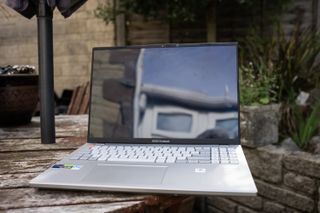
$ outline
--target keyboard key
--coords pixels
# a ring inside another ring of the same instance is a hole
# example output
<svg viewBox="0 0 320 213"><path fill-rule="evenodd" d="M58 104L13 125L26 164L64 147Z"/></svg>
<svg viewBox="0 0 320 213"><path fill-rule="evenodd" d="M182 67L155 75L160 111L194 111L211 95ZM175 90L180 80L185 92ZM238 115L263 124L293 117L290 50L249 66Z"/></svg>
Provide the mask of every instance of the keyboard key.
<svg viewBox="0 0 320 213"><path fill-rule="evenodd" d="M101 155L98 159L98 161L105 161L111 156L109 155Z"/></svg>
<svg viewBox="0 0 320 213"><path fill-rule="evenodd" d="M166 161L166 163L174 163L176 159L175 157L168 157Z"/></svg>
<svg viewBox="0 0 320 213"><path fill-rule="evenodd" d="M223 159L219 162L222 164L228 164L229 162L229 160L223 160Z"/></svg>
<svg viewBox="0 0 320 213"><path fill-rule="evenodd" d="M211 161L209 160L199 160L199 163L210 164L211 164Z"/></svg>
<svg viewBox="0 0 320 213"><path fill-rule="evenodd" d="M174 162L177 163L187 163L187 160L180 160L178 159Z"/></svg>
<svg viewBox="0 0 320 213"><path fill-rule="evenodd" d="M211 163L214 164L220 164L220 161L218 160L212 160Z"/></svg>
<svg viewBox="0 0 320 213"><path fill-rule="evenodd" d="M156 161L156 163L165 163L166 159L167 158L158 158Z"/></svg>
<svg viewBox="0 0 320 213"><path fill-rule="evenodd" d="M154 163L154 160L150 159L136 159L120 158L110 158L106 160L109 162L121 162L136 163Z"/></svg>
<svg viewBox="0 0 320 213"><path fill-rule="evenodd" d="M73 156L68 159L72 160L77 160L83 155L73 155Z"/></svg>
<svg viewBox="0 0 320 213"><path fill-rule="evenodd" d="M191 159L187 161L189 162L187 163L196 164L200 162L198 160L194 160Z"/></svg>
<svg viewBox="0 0 320 213"><path fill-rule="evenodd" d="M92 161L90 160L94 161L98 160L98 157L92 156L89 158L87 159L89 160Z"/></svg>
<svg viewBox="0 0 320 213"><path fill-rule="evenodd" d="M210 157L206 157L199 156L195 157L191 157L187 159L200 160L210 160Z"/></svg>
<svg viewBox="0 0 320 213"><path fill-rule="evenodd" d="M86 160L92 156L84 155L81 157L80 156L80 160Z"/></svg>

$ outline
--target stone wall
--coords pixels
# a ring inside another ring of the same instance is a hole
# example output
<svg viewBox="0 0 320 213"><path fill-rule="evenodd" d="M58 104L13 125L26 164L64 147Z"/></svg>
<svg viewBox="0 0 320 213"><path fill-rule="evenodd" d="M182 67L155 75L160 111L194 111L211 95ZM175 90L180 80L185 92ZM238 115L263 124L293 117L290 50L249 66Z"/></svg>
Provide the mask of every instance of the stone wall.
<svg viewBox="0 0 320 213"><path fill-rule="evenodd" d="M70 17L66 19L55 9L53 24L54 38L54 63L55 89L59 95L64 88L72 89L78 85L89 80L91 67L91 51L93 46L114 46L114 29L113 24L106 25L102 20L96 18L93 12L99 1L89 1L84 5L75 13ZM34 17L30 20L23 17L3 4L5 0L0 0L0 60L0 66L4 66L10 64L28 64L38 66L37 33L36 18ZM99 0L102 2L108 0Z"/></svg>
<svg viewBox="0 0 320 213"><path fill-rule="evenodd" d="M274 213L281 212L285 213L294 212L307 212L320 213L320 155L316 155L300 151L294 151L288 146L267 145L262 147L254 148L244 147L244 151L258 190L258 195L250 197L241 196L237 197L208 197L207 199L209 212L226 213L252 213L259 212Z"/></svg>

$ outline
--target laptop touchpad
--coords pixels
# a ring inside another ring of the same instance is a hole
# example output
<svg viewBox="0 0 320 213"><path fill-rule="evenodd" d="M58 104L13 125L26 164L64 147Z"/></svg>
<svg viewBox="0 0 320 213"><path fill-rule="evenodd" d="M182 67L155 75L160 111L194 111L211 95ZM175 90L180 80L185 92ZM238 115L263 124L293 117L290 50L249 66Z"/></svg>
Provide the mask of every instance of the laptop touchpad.
<svg viewBox="0 0 320 213"><path fill-rule="evenodd" d="M102 164L93 168L82 180L88 183L103 184L107 184L136 185L157 184L161 184L163 178L166 171L167 167L163 166L138 165L128 165L106 164Z"/></svg>

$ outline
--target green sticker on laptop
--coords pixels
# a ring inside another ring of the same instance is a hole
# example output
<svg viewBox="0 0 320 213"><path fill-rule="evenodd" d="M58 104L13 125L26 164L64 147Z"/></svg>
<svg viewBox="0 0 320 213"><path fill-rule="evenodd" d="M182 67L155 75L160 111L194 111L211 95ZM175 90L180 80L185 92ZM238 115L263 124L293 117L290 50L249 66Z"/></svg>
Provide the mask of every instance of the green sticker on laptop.
<svg viewBox="0 0 320 213"><path fill-rule="evenodd" d="M80 170L82 166L83 165L69 164L55 164L51 167L54 168L61 168L73 170Z"/></svg>

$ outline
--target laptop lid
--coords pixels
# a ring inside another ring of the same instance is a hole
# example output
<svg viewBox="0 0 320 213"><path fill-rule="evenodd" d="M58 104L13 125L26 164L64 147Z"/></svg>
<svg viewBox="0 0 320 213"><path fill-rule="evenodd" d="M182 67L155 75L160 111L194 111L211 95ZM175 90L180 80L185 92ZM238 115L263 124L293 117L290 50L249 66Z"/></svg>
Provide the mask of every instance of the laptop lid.
<svg viewBox="0 0 320 213"><path fill-rule="evenodd" d="M155 144L159 143L186 144L240 144L239 119L239 95L237 56L237 43L232 43L214 44L137 46L102 48L94 48L92 58L91 94L89 120L88 142L100 143L149 143Z"/></svg>

